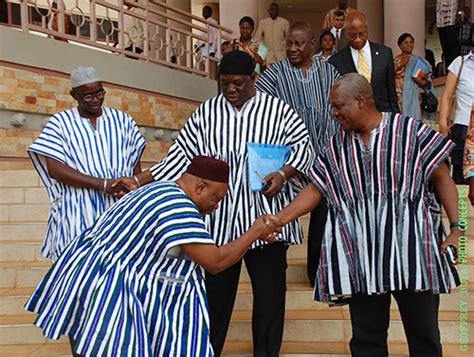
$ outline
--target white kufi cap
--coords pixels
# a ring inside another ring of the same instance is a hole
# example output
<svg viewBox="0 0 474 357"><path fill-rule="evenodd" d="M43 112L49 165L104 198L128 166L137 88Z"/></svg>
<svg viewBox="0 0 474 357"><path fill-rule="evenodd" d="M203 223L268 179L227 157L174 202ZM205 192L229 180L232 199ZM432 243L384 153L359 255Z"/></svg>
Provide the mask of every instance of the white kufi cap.
<svg viewBox="0 0 474 357"><path fill-rule="evenodd" d="M101 80L97 72L94 67L88 66L80 66L76 68L71 72L71 83L72 89L86 84L93 83L101 81Z"/></svg>

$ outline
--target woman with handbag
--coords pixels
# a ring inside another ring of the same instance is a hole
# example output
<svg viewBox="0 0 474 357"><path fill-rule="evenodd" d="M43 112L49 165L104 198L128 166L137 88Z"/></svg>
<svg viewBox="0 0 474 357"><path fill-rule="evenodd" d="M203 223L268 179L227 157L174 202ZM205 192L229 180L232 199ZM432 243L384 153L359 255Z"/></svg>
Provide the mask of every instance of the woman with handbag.
<svg viewBox="0 0 474 357"><path fill-rule="evenodd" d="M422 106L421 96L424 91L429 92L429 89L425 89L431 78L431 66L426 60L412 53L414 48L414 37L408 33L404 33L398 38L397 43L401 51L400 54L394 57L395 80L398 103L400 109L403 114L420 120L422 119ZM432 112L433 108L430 108L428 112Z"/></svg>
<svg viewBox="0 0 474 357"><path fill-rule="evenodd" d="M457 57L451 64L448 69L444 92L441 98L439 117L439 127L440 131L443 135L448 136L455 142L456 147L451 154L451 162L453 169L452 173L454 181L458 184L465 184L462 168L463 158L463 150L469 124L472 105L474 101L474 48L471 48L471 52L466 55ZM453 124L450 128L449 117L453 117Z"/></svg>

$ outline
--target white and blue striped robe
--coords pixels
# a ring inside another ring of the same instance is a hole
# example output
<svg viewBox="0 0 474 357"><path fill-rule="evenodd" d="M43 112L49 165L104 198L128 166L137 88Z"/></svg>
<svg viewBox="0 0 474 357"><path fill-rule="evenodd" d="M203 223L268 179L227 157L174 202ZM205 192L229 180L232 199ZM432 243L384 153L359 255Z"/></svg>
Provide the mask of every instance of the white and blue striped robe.
<svg viewBox="0 0 474 357"><path fill-rule="evenodd" d="M446 237L441 218L441 209L429 182L434 171L448 156L454 144L443 136L415 119L392 113L383 113L382 123L372 131L367 149L358 134L341 130L330 141L329 148L318 157L311 172L312 181L324 195L329 211L323 239L319 266L316 277L315 300L328 301L358 293L373 294L407 289L418 290L430 290L435 294L446 293L459 284L459 277L455 267L449 265L444 254L440 252L439 246Z"/></svg>
<svg viewBox="0 0 474 357"><path fill-rule="evenodd" d="M133 119L127 114L115 109L103 107L103 114L97 120L97 126L95 130L89 119L81 117L76 107L56 114L51 118L37 140L28 148L28 152L48 192L51 208L48 220L48 226L42 250L44 256L54 261L71 240L93 224L100 215L117 200L112 196L104 194L101 190L73 187L62 183L50 177L47 170L45 156L52 158L84 174L95 177L113 179L122 176L133 176L133 170L140 158L146 143Z"/></svg>
<svg viewBox="0 0 474 357"><path fill-rule="evenodd" d="M302 120L291 107L279 99L258 91L255 96L248 100L239 111L221 95L206 101L199 106L185 125L165 158L149 170L156 180L172 180L178 178L185 170L193 158L197 155L211 156L227 162L230 168L228 193L220 203L218 208L206 217L206 224L217 245L224 245L236 239L248 230L257 217L270 213L276 214L290 203L300 189L294 180L290 180L287 191L282 191L269 200L262 192L252 192L249 182L247 142L290 146L291 152L285 164L291 166L303 174L307 175L314 160L314 156L307 130ZM278 239L293 244L301 244L303 239L301 227L296 219L284 227ZM252 244L252 249L268 243L259 240Z"/></svg>
<svg viewBox="0 0 474 357"><path fill-rule="evenodd" d="M104 212L95 225L76 238L65 250L46 275L25 306L27 310L39 313L35 323L48 338L57 339L63 334L72 336L76 341L74 351L84 356L139 357L164 356L213 356L210 343L208 310L202 269L198 264L187 258L180 252L179 246L185 244L214 244L195 205L175 182L154 182L127 195Z"/></svg>
<svg viewBox="0 0 474 357"><path fill-rule="evenodd" d="M292 65L288 59L273 64L260 75L256 85L256 89L281 99L292 107L298 113L305 123L316 155L319 155L326 147L330 137L334 135L339 128L339 124L334 119L331 114L331 107L329 97L331 87L339 77L338 71L330 63L313 56L313 61L311 66L306 69L306 74L299 68Z"/></svg>

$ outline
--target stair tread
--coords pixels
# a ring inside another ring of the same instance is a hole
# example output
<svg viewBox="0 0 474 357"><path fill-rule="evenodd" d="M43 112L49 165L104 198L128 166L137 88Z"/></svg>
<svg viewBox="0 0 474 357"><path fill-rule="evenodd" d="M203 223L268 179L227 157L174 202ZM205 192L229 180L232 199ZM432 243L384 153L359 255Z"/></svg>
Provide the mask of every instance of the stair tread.
<svg viewBox="0 0 474 357"><path fill-rule="evenodd" d="M33 292L36 289L33 287L23 287L19 288L1 288L0 291L0 297L11 296L19 296L17 297L24 296L30 296Z"/></svg>
<svg viewBox="0 0 474 357"><path fill-rule="evenodd" d="M41 267L50 267L52 263L48 260L40 260L36 261L0 261L0 268L22 268Z"/></svg>
<svg viewBox="0 0 474 357"><path fill-rule="evenodd" d="M342 321L346 322L350 321L350 314L347 307L329 307L325 309L301 310L286 310L285 315L285 321L310 321L317 320ZM252 312L251 310L235 310L232 315L232 321L239 322L247 322L251 320ZM455 322L459 321L459 310L445 310L443 311L439 311L439 321L453 321ZM401 318L398 310L391 310L390 312L392 320L400 321ZM474 311L469 311L467 321L474 321Z"/></svg>

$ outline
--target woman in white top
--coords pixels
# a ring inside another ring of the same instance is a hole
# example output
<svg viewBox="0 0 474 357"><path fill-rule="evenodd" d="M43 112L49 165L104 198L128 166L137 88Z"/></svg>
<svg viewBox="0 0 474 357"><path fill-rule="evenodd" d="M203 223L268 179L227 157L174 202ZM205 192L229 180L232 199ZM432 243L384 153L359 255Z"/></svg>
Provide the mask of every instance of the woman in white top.
<svg viewBox="0 0 474 357"><path fill-rule="evenodd" d="M463 56L458 57L450 64L443 94L441 100L439 118L439 131L447 137L449 133L451 139L455 142L456 146L451 155L451 160L453 167L453 179L457 184L461 184L465 183L463 178L462 167L463 153L464 143L468 128L470 119L471 108L474 101L474 49L471 47L471 52ZM448 123L448 117L450 100L454 93L457 97L457 105L454 120L454 124L449 130Z"/></svg>

